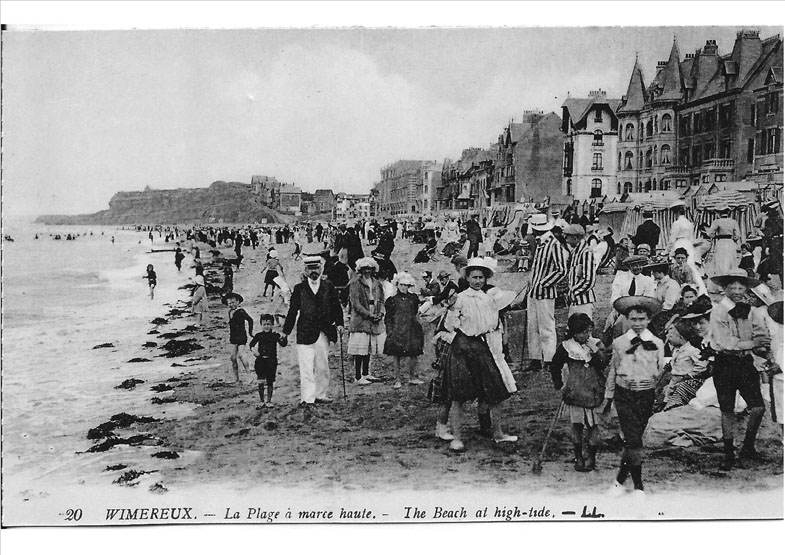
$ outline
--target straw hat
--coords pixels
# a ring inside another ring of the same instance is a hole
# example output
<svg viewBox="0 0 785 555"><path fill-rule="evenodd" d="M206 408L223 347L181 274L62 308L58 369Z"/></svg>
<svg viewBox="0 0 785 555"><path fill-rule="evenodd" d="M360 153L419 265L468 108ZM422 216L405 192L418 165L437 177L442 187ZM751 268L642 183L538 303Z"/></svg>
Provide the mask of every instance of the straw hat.
<svg viewBox="0 0 785 555"><path fill-rule="evenodd" d="M229 292L224 296L224 300L227 301L233 298L237 299L239 303L243 303L244 299L240 294L233 292Z"/></svg>
<svg viewBox="0 0 785 555"><path fill-rule="evenodd" d="M658 299L651 297L634 295L622 297L613 302L613 307L619 314L627 315L630 310L637 308L642 308L647 310L651 316L661 311L662 305Z"/></svg>
<svg viewBox="0 0 785 555"><path fill-rule="evenodd" d="M203 286L205 285L205 281L204 276L200 275L198 275L194 277L193 280L197 285L201 285Z"/></svg>
<svg viewBox="0 0 785 555"><path fill-rule="evenodd" d="M769 286L763 283L759 283L759 284L755 286L750 288L750 292L760 299L761 301L767 305L770 305L776 301L775 297L772 291Z"/></svg>
<svg viewBox="0 0 785 555"><path fill-rule="evenodd" d="M648 257L641 255L632 255L625 258L622 262L623 266L627 268L637 265L645 265L648 261Z"/></svg>
<svg viewBox="0 0 785 555"><path fill-rule="evenodd" d="M457 254L451 259L451 263L454 265L464 265L468 263L468 259L463 255L459 254Z"/></svg>
<svg viewBox="0 0 785 555"><path fill-rule="evenodd" d="M303 260L306 268L311 269L317 268L321 268L323 262L323 258L319 256L306 256Z"/></svg>
<svg viewBox="0 0 785 555"><path fill-rule="evenodd" d="M356 269L358 273L365 268L371 268L375 272L379 270L377 262L371 257L364 257L356 261Z"/></svg>
<svg viewBox="0 0 785 555"><path fill-rule="evenodd" d="M679 199L670 204L669 208L672 209L682 207L686 207L686 203L681 199Z"/></svg>
<svg viewBox="0 0 785 555"><path fill-rule="evenodd" d="M479 268L484 270L488 279L493 276L497 268L498 264L495 259L487 257L477 257L469 260L466 267L463 270L464 277L468 275L471 270Z"/></svg>
<svg viewBox="0 0 785 555"><path fill-rule="evenodd" d="M653 272L658 270L667 273L670 268L670 262L666 260L653 260L643 267L644 269Z"/></svg>
<svg viewBox="0 0 785 555"><path fill-rule="evenodd" d="M394 275L392 283L395 288L399 285L404 285L415 286L416 284L415 279L409 273L404 271Z"/></svg>
<svg viewBox="0 0 785 555"><path fill-rule="evenodd" d="M529 224L533 230L545 232L551 230L554 226L553 221L548 221L547 215L543 214L532 214L529 220Z"/></svg>
<svg viewBox="0 0 785 555"><path fill-rule="evenodd" d="M695 319L703 316L707 316L711 312L713 305L710 299L707 295L701 295L690 305L682 316L683 319Z"/></svg>
<svg viewBox="0 0 785 555"><path fill-rule="evenodd" d="M731 282L738 281L744 284L748 287L755 287L761 283L757 278L752 278L748 276L746 271L740 268L735 268L730 270L725 274L710 277L710 279L719 286L724 288Z"/></svg>

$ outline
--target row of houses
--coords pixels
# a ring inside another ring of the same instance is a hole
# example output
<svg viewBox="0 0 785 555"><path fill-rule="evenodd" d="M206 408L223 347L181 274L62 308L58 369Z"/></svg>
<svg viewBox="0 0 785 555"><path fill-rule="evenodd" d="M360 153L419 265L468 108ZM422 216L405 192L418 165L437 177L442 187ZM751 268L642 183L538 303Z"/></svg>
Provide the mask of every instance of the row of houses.
<svg viewBox="0 0 785 555"><path fill-rule="evenodd" d="M625 194L672 190L695 198L708 193L713 184L728 184L730 188L754 190L756 197L780 197L783 183L783 52L780 34L762 40L756 30L740 30L730 53L722 55L715 40L707 40L704 47L682 58L675 37L666 61L659 61L648 85L636 55L626 93L622 98L611 98L600 88L581 98L567 96L561 107L561 115L532 110L524 112L520 122L510 121L488 148L467 147L455 161L400 160L381 169L381 179L372 189L378 199L380 215L431 214L441 210L492 209L519 202L583 206L619 200Z"/></svg>
<svg viewBox="0 0 785 555"><path fill-rule="evenodd" d="M293 183L289 184L281 182L274 177L259 175L253 175L251 181L252 188L262 204L278 211L298 216L325 216L332 219L351 219L372 218L376 216L375 202L371 194L358 194L334 193L332 189L318 189L313 193L303 191Z"/></svg>

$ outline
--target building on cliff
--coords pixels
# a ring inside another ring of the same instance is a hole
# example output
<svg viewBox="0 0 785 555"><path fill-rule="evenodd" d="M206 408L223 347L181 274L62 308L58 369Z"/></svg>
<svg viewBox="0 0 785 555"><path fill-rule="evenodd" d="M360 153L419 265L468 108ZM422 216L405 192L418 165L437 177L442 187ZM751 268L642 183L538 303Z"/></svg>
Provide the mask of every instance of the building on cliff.
<svg viewBox="0 0 785 555"><path fill-rule="evenodd" d="M316 213L325 214L332 214L335 207L335 195L332 189L317 189L314 194L314 202L316 209Z"/></svg>

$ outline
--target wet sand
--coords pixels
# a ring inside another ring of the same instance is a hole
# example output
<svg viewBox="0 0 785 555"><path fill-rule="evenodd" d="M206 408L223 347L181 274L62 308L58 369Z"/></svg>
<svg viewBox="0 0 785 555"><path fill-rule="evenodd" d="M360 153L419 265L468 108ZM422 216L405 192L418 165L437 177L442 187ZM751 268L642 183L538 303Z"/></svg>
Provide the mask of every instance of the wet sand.
<svg viewBox="0 0 785 555"><path fill-rule="evenodd" d="M426 351L418 366L423 385L392 389L392 361L383 356L371 360L371 373L382 380L371 386L357 386L352 383L354 371L349 355L344 355L347 399L343 397L339 344L330 347L332 405L319 405L309 412L299 408L299 376L294 345L279 349L279 363L273 407L261 409L251 355L245 351L251 372L240 370L241 385L230 385L231 371L228 348L227 310L213 293L210 297L210 312L201 331L183 327L195 320L187 312L178 314L181 304L164 317L168 323L149 327L157 348L140 350L140 358L160 349L165 333L175 333L174 340L190 340L203 348L173 359L171 379L136 386L158 389L150 392L150 401L195 404L196 409L152 422L135 422L114 432L119 437L135 437L145 450L166 453L143 464L135 456L124 468L107 471L106 479L126 486L141 485L156 492L175 491L204 484L226 484L238 491L258 486L327 492L425 490L489 491L499 487L555 495L604 492L614 478L621 448L617 422L612 417L601 426L601 442L596 472L580 473L573 471L569 422L563 417L554 430L540 475L530 471L560 399L547 372L527 373L512 367L520 391L504 404L505 430L520 437L516 444L497 445L477 434L476 410L469 408L465 431L466 453L454 454L434 434L437 407L427 400L428 381L434 376L430 328L426 326ZM781 430L766 414L757 445L768 461L721 473L718 468L722 455L721 443L701 447L662 449L649 453L643 470L648 492L675 494L686 489L708 493L764 491L782 487L782 457ZM265 250L245 248L243 267L234 275L235 290L245 297L244 307L254 319L257 330L259 315L269 310L271 299L262 297ZM447 258L428 265L411 264L419 247L399 238L392 258L399 269L410 269L418 280L423 269L451 269ZM293 244L277 245L290 287L301 273L302 262L292 260ZM602 299L609 295L612 276L599 277L596 322L602 322L609 311ZM491 282L509 290L520 290L523 274L498 273ZM561 337L566 319L566 308L556 311ZM208 266L206 272L219 287L223 276ZM316 244L305 244L305 253L318 251ZM374 248L363 245L366 255Z"/></svg>

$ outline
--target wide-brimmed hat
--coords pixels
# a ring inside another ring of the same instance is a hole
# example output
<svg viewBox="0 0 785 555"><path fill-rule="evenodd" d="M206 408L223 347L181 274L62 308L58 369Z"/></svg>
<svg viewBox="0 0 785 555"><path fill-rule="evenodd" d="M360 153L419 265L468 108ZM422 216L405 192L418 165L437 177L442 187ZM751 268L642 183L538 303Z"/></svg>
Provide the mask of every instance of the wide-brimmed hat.
<svg viewBox="0 0 785 555"><path fill-rule="evenodd" d="M759 284L750 288L750 292L752 293L764 303L767 305L770 305L776 301L775 297L772 291L769 286L764 283L759 283Z"/></svg>
<svg viewBox="0 0 785 555"><path fill-rule="evenodd" d="M204 276L200 275L198 275L193 278L194 283L204 286L205 285L205 281Z"/></svg>
<svg viewBox="0 0 785 555"><path fill-rule="evenodd" d="M365 268L370 268L374 271L378 271L379 269L377 262L371 257L366 257L356 260L355 266L358 273Z"/></svg>
<svg viewBox="0 0 785 555"><path fill-rule="evenodd" d="M517 292L504 290L497 287L493 287L486 292L494 301L494 307L498 310L505 308L513 302L517 296Z"/></svg>
<svg viewBox="0 0 785 555"><path fill-rule="evenodd" d="M547 214L532 214L529 220L529 224L533 230L545 232L551 230L554 226L554 222L548 220Z"/></svg>
<svg viewBox="0 0 785 555"><path fill-rule="evenodd" d="M698 339L696 331L694 325L690 320L686 320L682 318L675 318L671 324L682 337L687 341L691 343Z"/></svg>
<svg viewBox="0 0 785 555"><path fill-rule="evenodd" d="M633 295L622 297L613 302L613 308L619 313L625 315L631 310L635 308L642 308L647 310L651 316L661 311L662 307L662 303L654 297Z"/></svg>
<svg viewBox="0 0 785 555"><path fill-rule="evenodd" d="M680 199L678 199L671 203L669 206L670 209L673 209L681 207L686 207L686 204L684 200Z"/></svg>
<svg viewBox="0 0 785 555"><path fill-rule="evenodd" d="M667 273L670 268L670 262L666 260L652 260L644 266L644 269L653 272L658 270Z"/></svg>
<svg viewBox="0 0 785 555"><path fill-rule="evenodd" d="M586 232L583 227L579 224L569 224L564 228L563 233L564 235L581 236L585 236Z"/></svg>
<svg viewBox="0 0 785 555"><path fill-rule="evenodd" d="M687 308L684 314L682 314L682 318L687 319L693 319L708 315L712 311L713 307L711 299L706 295L701 295Z"/></svg>
<svg viewBox="0 0 785 555"><path fill-rule="evenodd" d="M229 292L224 296L224 300L227 301L233 298L237 299L239 303L243 303L244 299L241 295L235 292Z"/></svg>
<svg viewBox="0 0 785 555"><path fill-rule="evenodd" d="M468 263L468 259L463 255L459 254L457 254L451 259L451 263L454 265L464 265Z"/></svg>
<svg viewBox="0 0 785 555"><path fill-rule="evenodd" d="M392 281L393 286L396 287L399 285L404 285L415 286L416 282L413 276L412 276L406 271L395 274Z"/></svg>
<svg viewBox="0 0 785 555"><path fill-rule="evenodd" d="M449 278L451 277L451 273L450 272L446 270L443 270L439 272L437 276L439 278Z"/></svg>
<svg viewBox="0 0 785 555"><path fill-rule="evenodd" d="M641 255L631 255L622 260L622 265L626 268L637 265L645 265L648 261L648 257Z"/></svg>
<svg viewBox="0 0 785 555"><path fill-rule="evenodd" d="M271 258L277 259L278 255L277 251L275 250L271 250L268 252L268 256Z"/></svg>
<svg viewBox="0 0 785 555"><path fill-rule="evenodd" d="M740 268L735 268L728 271L724 274L713 276L710 279L719 286L724 288L730 283L734 281L738 281L744 284L748 287L755 287L761 283L758 279L749 277L746 271Z"/></svg>
<svg viewBox="0 0 785 555"><path fill-rule="evenodd" d="M779 201L775 200L774 201L770 201L763 204L762 208L765 210L771 210L776 209L780 207Z"/></svg>
<svg viewBox="0 0 785 555"><path fill-rule="evenodd" d="M476 257L468 260L467 266L463 269L464 276L467 276L471 270L479 268L485 271L488 278L493 276L497 268L498 264L495 259L487 257Z"/></svg>
<svg viewBox="0 0 785 555"><path fill-rule="evenodd" d="M767 311L770 317L777 323L781 325L783 324L783 302L784 301L780 300L773 303L768 306Z"/></svg>

